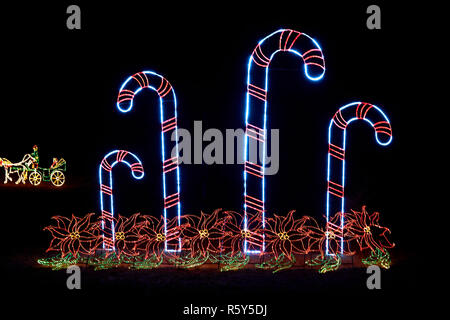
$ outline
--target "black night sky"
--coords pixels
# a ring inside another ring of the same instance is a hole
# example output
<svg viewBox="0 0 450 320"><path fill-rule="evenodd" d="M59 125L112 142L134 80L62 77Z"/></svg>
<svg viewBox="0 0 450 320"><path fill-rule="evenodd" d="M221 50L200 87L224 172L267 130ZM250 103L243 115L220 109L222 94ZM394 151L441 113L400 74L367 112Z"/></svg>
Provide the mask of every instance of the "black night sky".
<svg viewBox="0 0 450 320"><path fill-rule="evenodd" d="M43 167L50 166L52 157L64 157L68 162L67 183L60 189L52 188L48 183L40 188L0 184L0 196L3 228L10 240L2 247L10 270L19 281L15 291L33 298L41 292L41 298L68 294L64 286L65 272L49 272L31 268L32 263L20 261L38 258L48 246L49 236L42 230L54 215L80 215L99 211L97 170L103 155L116 148L128 149L141 157L146 170L145 180L138 182L131 179L126 168L117 168L115 185L118 196L116 211L126 216L136 212L158 216L161 211L160 134L158 99L156 93L148 90L136 96L134 112L122 115L115 106L119 87L128 76L142 70L152 70L165 76L174 87L178 101L178 126L193 131L193 121L203 121L203 131L209 128L243 128L247 58L259 40L277 29L290 28L304 32L318 40L324 52L327 69L323 81L309 82L304 78L302 60L286 53L278 53L270 66L269 127L280 129L280 168L278 174L267 179L267 203L270 214L285 214L294 208L298 215L309 215L322 222L325 211L327 131L329 121L338 107L354 101L366 101L380 106L391 120L394 138L392 144L384 148L376 144L373 129L364 122L352 124L348 131L347 150L346 209L360 209L363 204L371 211L380 211L382 224L391 227L394 242L403 258L401 268L386 272L386 293L403 293L414 287L415 273L416 240L413 234L419 209L414 202L419 193L414 156L413 120L419 109L418 93L420 86L414 43L422 35L416 30L413 34L405 21L410 14L403 8L382 3L382 30L367 30L365 10L370 3L351 4L346 1L331 5L318 2L307 5L278 1L268 5L262 3L240 4L210 2L206 5L123 1L119 4L106 3L95 5L81 0L82 30L67 30L65 10L70 3L39 4L2 10L9 17L7 31L3 29L3 51L6 55L1 118L2 134L0 156L17 161L37 143ZM242 165L205 165L181 165L182 213L198 214L220 208L238 210L242 207ZM288 285L290 276L280 275L293 296L309 301L341 289L352 295L354 275L322 279L315 274L302 282L298 292ZM176 306L196 302L213 297L208 292L225 288L221 303L231 303L238 295L228 281L245 282L250 275L216 279L212 277L202 289L194 290L192 301L186 296L174 302ZM273 307L276 313L286 309L277 298L281 286L270 276L249 279L248 290L264 291L264 301L279 301ZM136 275L117 284L122 291L153 295ZM90 276L98 287L84 292L90 297L114 287L105 280L95 282L106 273ZM180 288L172 283L160 298L195 285L195 279L188 285L182 275L176 274ZM366 277L364 270L359 272L362 292ZM84 300L82 292L73 294L80 300ZM391 296L375 295L381 301ZM307 295L308 290L316 293L316 298Z"/></svg>

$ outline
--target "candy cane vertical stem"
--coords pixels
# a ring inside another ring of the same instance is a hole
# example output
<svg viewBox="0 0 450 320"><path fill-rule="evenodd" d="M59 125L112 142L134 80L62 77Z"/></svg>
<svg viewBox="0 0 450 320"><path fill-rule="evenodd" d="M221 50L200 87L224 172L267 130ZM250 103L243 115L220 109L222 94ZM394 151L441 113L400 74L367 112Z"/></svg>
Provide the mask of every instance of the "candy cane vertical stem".
<svg viewBox="0 0 450 320"><path fill-rule="evenodd" d="M142 164L139 158L130 152L123 150L114 150L106 155L103 159L99 167L100 207L101 205L103 238L103 249L109 251L115 251L115 237L114 214L114 208L113 185L112 170L115 165L119 163L126 164L131 170L132 176L136 179L142 179L144 175L144 172Z"/></svg>
<svg viewBox="0 0 450 320"><path fill-rule="evenodd" d="M167 227L166 220L178 216L178 225L180 225L181 208L180 195L180 174L178 152L177 108L177 102L174 90L169 82L162 76L156 73L149 71L143 71L130 76L122 85L119 92L117 102L117 108L122 112L129 112L133 107L134 96L146 87L157 92L159 96L159 101L161 132L161 150L162 172L163 195L162 199L163 211L163 215L165 219L165 230L167 234ZM181 251L181 238L177 241L171 242L166 241L165 246L166 251ZM174 131L176 136L175 142L171 141L171 136ZM175 147L176 155L172 157L171 152Z"/></svg>
<svg viewBox="0 0 450 320"><path fill-rule="evenodd" d="M385 146L391 143L392 139L392 130L389 120L380 108L369 103L359 102L353 102L342 107L337 111L330 122L328 132L327 178L327 192L326 207L327 229L335 236L340 237L340 253L343 254L344 250L344 245L342 233L344 224L344 215L341 215L340 226L330 225L329 220L330 215L334 215L338 212L345 213L345 200L344 196L345 180L345 169L346 129L351 122L357 120L363 120L369 123L375 129L375 137L378 144ZM329 255L329 242L327 235L326 246L326 254Z"/></svg>
<svg viewBox="0 0 450 320"><path fill-rule="evenodd" d="M245 136L244 169L244 227L247 228L247 213L262 212L262 223L263 229L265 224L265 162L267 131L267 105L268 83L269 65L274 55L279 51L289 52L299 56L303 59L305 76L312 81L320 80L325 72L325 62L321 48L314 39L303 33L288 29L281 29L269 35L258 43L248 61L245 122L246 132ZM260 247L256 247L244 242L244 249L245 253L261 253L265 248L264 241ZM250 156L251 143L256 143L262 151L263 159L258 159Z"/></svg>

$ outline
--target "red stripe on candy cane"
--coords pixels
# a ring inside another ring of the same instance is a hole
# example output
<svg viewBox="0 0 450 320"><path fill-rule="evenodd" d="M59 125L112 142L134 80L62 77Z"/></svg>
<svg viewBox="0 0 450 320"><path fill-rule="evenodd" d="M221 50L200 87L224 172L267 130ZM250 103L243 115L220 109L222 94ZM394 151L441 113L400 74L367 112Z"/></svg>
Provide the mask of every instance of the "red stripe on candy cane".
<svg viewBox="0 0 450 320"><path fill-rule="evenodd" d="M144 78L143 77L141 72L135 74L131 77L136 80L141 88L145 88L146 86L146 82Z"/></svg>
<svg viewBox="0 0 450 320"><path fill-rule="evenodd" d="M282 45L283 41L282 41L284 33L286 33L284 32L288 30L283 30L281 34L280 33L279 42L279 49L284 51L285 49L285 43L284 46ZM288 38L290 34L291 33L289 33Z"/></svg>
<svg viewBox="0 0 450 320"><path fill-rule="evenodd" d="M103 169L108 172L110 172L112 169L111 165L110 165L106 159L107 158L104 158L101 163L101 165L102 169Z"/></svg>
<svg viewBox="0 0 450 320"><path fill-rule="evenodd" d="M144 171L143 167L141 163L133 163L131 166L131 170L134 172L144 172Z"/></svg>
<svg viewBox="0 0 450 320"><path fill-rule="evenodd" d="M179 193L176 193L169 196L164 199L164 208L166 209L174 206L178 204L179 202Z"/></svg>
<svg viewBox="0 0 450 320"><path fill-rule="evenodd" d="M149 82L147 76L144 72L140 72L135 75L140 78L142 82L142 84L141 86L141 82L139 82L141 87L144 88L145 88L149 86Z"/></svg>
<svg viewBox="0 0 450 320"><path fill-rule="evenodd" d="M124 89L119 92L119 93L117 101L119 103L121 103L125 101L132 100L134 99L134 95L135 93L133 91L125 89Z"/></svg>
<svg viewBox="0 0 450 320"><path fill-rule="evenodd" d="M249 137L258 141L263 142L265 141L265 131L262 129L256 126L249 123L247 123L246 133L248 137Z"/></svg>
<svg viewBox="0 0 450 320"><path fill-rule="evenodd" d="M381 121L374 124L375 131L378 133L384 133L390 136L392 135L392 130L389 122L385 121Z"/></svg>
<svg viewBox="0 0 450 320"><path fill-rule="evenodd" d="M178 157L174 157L169 159L168 159L163 162L163 173L167 173L171 171L176 169L178 166Z"/></svg>
<svg viewBox="0 0 450 320"><path fill-rule="evenodd" d="M371 104L365 103L359 103L356 109L356 117L359 119L365 119L366 116L368 111L373 107Z"/></svg>
<svg viewBox="0 0 450 320"><path fill-rule="evenodd" d="M101 184L100 188L101 192L111 196L112 194L112 188L110 188L110 187L103 184Z"/></svg>
<svg viewBox="0 0 450 320"><path fill-rule="evenodd" d="M312 56L307 56L309 57L304 58L304 61L306 61L313 58L320 59L324 60L323 59L323 58L322 56L314 55L310 55Z"/></svg>
<svg viewBox="0 0 450 320"><path fill-rule="evenodd" d="M298 38L301 34L302 33L294 30L289 30L291 29L287 30L284 30L280 36L279 49L283 51L287 51L291 50L294 44L297 40ZM283 42L284 33L285 31L289 31L289 33Z"/></svg>
<svg viewBox="0 0 450 320"><path fill-rule="evenodd" d="M324 59L321 50L317 49L311 49L303 53L302 58L306 65L314 65L319 67L323 69L325 69L324 66ZM318 63L311 61L307 61L311 59L319 59Z"/></svg>
<svg viewBox="0 0 450 320"><path fill-rule="evenodd" d="M116 158L117 162L122 162L124 158L128 155L128 151L122 150L120 150L117 154Z"/></svg>
<svg viewBox="0 0 450 320"><path fill-rule="evenodd" d="M248 173L253 175L259 178L263 178L264 173L263 172L263 167L257 164L247 161L246 161L244 165L244 170Z"/></svg>
<svg viewBox="0 0 450 320"><path fill-rule="evenodd" d="M344 194L344 190L343 186L332 181L328 181L328 191L329 193L341 198L343 198Z"/></svg>
<svg viewBox="0 0 450 320"><path fill-rule="evenodd" d="M109 250L113 250L114 248L114 242L109 238L105 236L103 236L103 240L105 247L105 249Z"/></svg>
<svg viewBox="0 0 450 320"><path fill-rule="evenodd" d="M161 82L160 86L157 90L157 92L161 98L163 98L172 90L172 86L170 84L165 78L161 78Z"/></svg>
<svg viewBox="0 0 450 320"><path fill-rule="evenodd" d="M265 130L262 129L256 126L249 123L247 123L246 133L249 137L259 141L264 142L265 140Z"/></svg>
<svg viewBox="0 0 450 320"><path fill-rule="evenodd" d="M347 122L343 117L341 111L342 110L338 110L333 117L333 121L337 127L344 130L347 126Z"/></svg>
<svg viewBox="0 0 450 320"><path fill-rule="evenodd" d="M258 136L259 134L257 132L250 129L249 130L248 128L246 133L248 137L258 141L261 142L265 142L264 137L260 138Z"/></svg>
<svg viewBox="0 0 450 320"><path fill-rule="evenodd" d="M366 104L366 107L364 111L365 112L361 112L361 115L363 119L366 118L368 111L374 106L371 104Z"/></svg>
<svg viewBox="0 0 450 320"><path fill-rule="evenodd" d="M304 52L302 56L303 56L304 59L306 55L307 57L310 53L315 52L320 52L321 54L322 56L322 54L321 50L317 49L318 48L314 48L309 50L305 52Z"/></svg>
<svg viewBox="0 0 450 320"><path fill-rule="evenodd" d="M251 196L247 195L245 197L245 203L247 206L248 207L253 209L259 212L265 211L264 208L264 203L263 201Z"/></svg>
<svg viewBox="0 0 450 320"><path fill-rule="evenodd" d="M165 132L176 128L177 126L177 118L175 117L169 119L164 121L161 125L162 132Z"/></svg>
<svg viewBox="0 0 450 320"><path fill-rule="evenodd" d="M330 143L329 145L329 149L328 151L330 155L334 157L339 159L340 160L344 160L345 158L345 150L342 148Z"/></svg>
<svg viewBox="0 0 450 320"><path fill-rule="evenodd" d="M105 210L102 210L102 218L108 220L108 221L112 221L113 219L112 213L109 212Z"/></svg>
<svg viewBox="0 0 450 320"><path fill-rule="evenodd" d="M261 100L266 101L267 98L267 94L266 90L251 84L249 84L247 89L249 94Z"/></svg>
<svg viewBox="0 0 450 320"><path fill-rule="evenodd" d="M328 222L327 225L327 231L331 231L333 234L339 238L343 238L343 231L341 227L334 224L330 222Z"/></svg>
<svg viewBox="0 0 450 320"><path fill-rule="evenodd" d="M270 59L265 56L261 50L261 48L259 44L258 44L254 50L252 54L252 58L255 63L259 66L264 67L264 68L268 66L270 62Z"/></svg>
<svg viewBox="0 0 450 320"><path fill-rule="evenodd" d="M325 70L324 66L320 64L312 62L308 62L304 64L308 65L312 65L317 66Z"/></svg>

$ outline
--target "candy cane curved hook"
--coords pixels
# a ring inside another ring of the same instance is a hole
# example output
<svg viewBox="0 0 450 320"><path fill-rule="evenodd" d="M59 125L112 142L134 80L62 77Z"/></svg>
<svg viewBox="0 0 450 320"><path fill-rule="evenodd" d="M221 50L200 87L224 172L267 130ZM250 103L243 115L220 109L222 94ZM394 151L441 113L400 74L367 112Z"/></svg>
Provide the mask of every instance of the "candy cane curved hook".
<svg viewBox="0 0 450 320"><path fill-rule="evenodd" d="M100 207L101 205L103 238L103 249L109 251L115 251L115 237L114 214L113 183L112 174L112 170L115 165L119 163L122 163L128 166L134 179L142 179L144 175L144 170L141 162L139 158L131 152L123 150L114 150L106 155L103 159L99 167ZM109 201L105 201L104 197L106 196Z"/></svg>
<svg viewBox="0 0 450 320"><path fill-rule="evenodd" d="M128 112L132 110L134 97L144 88L148 88L157 92L159 96L160 106L161 140L162 175L163 185L163 215L165 219L165 231L167 235L167 219L178 216L178 225L180 225L181 213L180 190L180 174L178 154L178 138L175 142L171 141L171 135L174 130L176 137L178 137L177 122L177 102L175 93L170 83L163 76L151 71L144 71L135 74L127 78L120 88L117 101L117 108L122 112ZM178 244L165 242L165 251L177 251L181 250L181 239L178 239ZM171 151L175 146L176 154L173 158L171 155Z"/></svg>
<svg viewBox="0 0 450 320"><path fill-rule="evenodd" d="M341 240L341 246L340 251L342 255L344 251L342 231L344 224L344 215L341 215L340 226L329 225L329 216L338 212L345 213L345 200L344 196L345 180L345 162L346 132L347 126L352 122L356 120L363 120L369 123L375 129L375 138L378 144L385 146L390 144L392 140L392 131L390 121L382 110L378 107L372 104L363 102L354 102L343 106L336 112L330 122L328 130L327 180L326 214L327 226L335 236L339 236ZM326 248L326 254L329 255L329 244L327 235Z"/></svg>
<svg viewBox="0 0 450 320"><path fill-rule="evenodd" d="M249 156L249 137L261 145L265 156L268 81L269 65L274 55L280 51L292 53L301 57L304 62L304 74L309 80L316 81L322 79L325 72L325 61L321 48L315 40L306 34L290 29L280 29L261 40L255 48L248 61L246 102L245 123L246 128L244 154L244 170L243 174L244 180L244 227L247 228L247 212L253 211L263 213L262 221L263 229L265 224L265 194L264 171L264 160L250 161ZM249 249L245 241L244 247L245 253L259 253L265 249L264 241L262 247Z"/></svg>

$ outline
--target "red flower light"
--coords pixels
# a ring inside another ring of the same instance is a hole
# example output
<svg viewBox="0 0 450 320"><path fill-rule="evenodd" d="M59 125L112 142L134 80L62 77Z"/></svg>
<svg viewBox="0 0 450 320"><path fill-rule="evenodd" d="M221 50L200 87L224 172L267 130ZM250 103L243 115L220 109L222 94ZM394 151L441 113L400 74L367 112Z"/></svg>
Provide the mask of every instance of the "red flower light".
<svg viewBox="0 0 450 320"><path fill-rule="evenodd" d="M128 256L134 256L138 255L136 248L138 243L140 239L139 230L140 226L136 223L139 213L135 213L130 217L125 217L120 215L115 221L115 244L116 254L119 259L122 254Z"/></svg>
<svg viewBox="0 0 450 320"><path fill-rule="evenodd" d="M220 243L224 236L222 231L223 227L223 220L218 218L219 209L213 212L212 214L208 215L201 212L200 217L191 215L183 216L183 218L187 220L187 223L182 231L183 243L189 246L192 255L199 253L204 257L210 253L219 253L221 250Z"/></svg>
<svg viewBox="0 0 450 320"><path fill-rule="evenodd" d="M141 227L139 233L141 237L139 247L142 248L143 246L145 253L145 260L155 255L159 260L164 252L165 246L165 241L171 241L179 239L181 227L177 227L177 217L172 218L167 220L167 232L165 232L164 222L164 218L162 215L160 219L158 219L152 216L143 216L144 222Z"/></svg>
<svg viewBox="0 0 450 320"><path fill-rule="evenodd" d="M303 229L304 224L307 220L307 216L300 219L295 220L293 216L295 211L291 211L285 216L274 215L274 218L270 218L266 219L266 228L264 232L267 246L266 251L270 253L273 253L276 258L283 254L286 258L291 259L291 254L296 253L301 254L306 252L308 245L305 246L305 241L307 237Z"/></svg>
<svg viewBox="0 0 450 320"><path fill-rule="evenodd" d="M71 219L66 217L58 216L51 217L56 221L57 225L45 227L44 230L49 230L53 237L49 247L45 252L54 251L60 251L63 258L69 253L76 258L80 254L86 254L88 255L93 254L101 242L100 230L100 226L99 222L91 222L90 220L94 213L91 213L81 218L72 215Z"/></svg>
<svg viewBox="0 0 450 320"><path fill-rule="evenodd" d="M359 212L352 210L352 213L346 214L346 222L345 226L346 236L348 236L351 241L356 241L358 244L361 251L367 249L374 251L378 249L385 253L385 248L393 248L395 244L391 243L388 238L390 235L390 230L387 228L379 225L379 213L377 212L370 214L366 211L366 207L363 205L361 212Z"/></svg>
<svg viewBox="0 0 450 320"><path fill-rule="evenodd" d="M223 227L223 233L224 237L222 241L222 251L230 251L230 256L234 256L237 254L241 253L245 255L244 245L245 241L257 247L262 247L263 239L263 231L261 222L262 218L262 214L261 212L254 214L247 213L247 227L245 230L244 220L244 216L237 212L233 211L225 211L225 215Z"/></svg>

